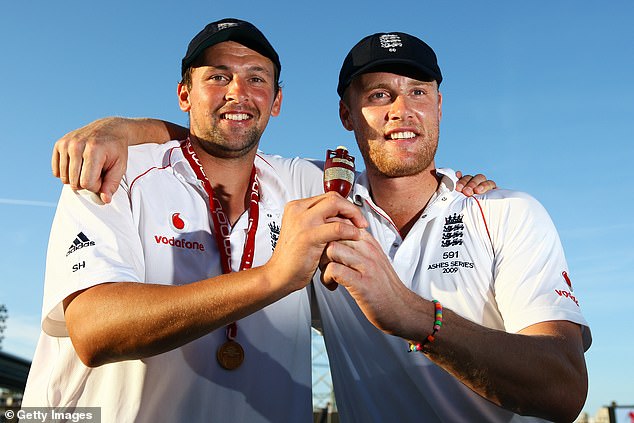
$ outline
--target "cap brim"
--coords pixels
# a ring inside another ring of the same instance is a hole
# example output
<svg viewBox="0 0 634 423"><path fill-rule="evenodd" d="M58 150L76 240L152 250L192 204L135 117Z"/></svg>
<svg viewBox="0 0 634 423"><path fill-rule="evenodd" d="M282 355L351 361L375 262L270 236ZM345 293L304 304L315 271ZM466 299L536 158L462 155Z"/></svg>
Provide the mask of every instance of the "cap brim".
<svg viewBox="0 0 634 423"><path fill-rule="evenodd" d="M440 84L442 77L439 80L437 73L433 71L419 62L411 59L386 58L384 59L380 59L359 68L346 79L345 83L341 89L340 95L342 96L345 91L355 78L360 75L374 71L379 71L383 70L398 74L402 74L405 76L414 76L418 77L423 75L431 80L435 80ZM394 65L394 69L390 67ZM417 72L421 74L416 75ZM414 69L416 72L412 72Z"/></svg>

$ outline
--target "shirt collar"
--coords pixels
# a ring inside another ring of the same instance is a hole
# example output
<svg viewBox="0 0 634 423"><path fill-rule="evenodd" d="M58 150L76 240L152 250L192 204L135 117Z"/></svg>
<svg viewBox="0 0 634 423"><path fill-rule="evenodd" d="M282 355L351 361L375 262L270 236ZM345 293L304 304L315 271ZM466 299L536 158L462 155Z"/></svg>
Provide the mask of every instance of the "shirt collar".
<svg viewBox="0 0 634 423"><path fill-rule="evenodd" d="M282 193L286 191L285 185L281 180L273 167L262 157L262 153L259 149L254 162L255 163L257 176L260 182L260 202L266 207L274 208L288 201ZM184 155L181 148L178 147L173 149L166 159L171 165L175 172L191 184L201 188L201 191L204 192L194 171ZM180 145L187 140L182 140Z"/></svg>
<svg viewBox="0 0 634 423"><path fill-rule="evenodd" d="M357 178L354 185L352 198L355 204L362 205L364 201L368 201L373 204L370 193L370 188L366 170L365 172L364 170ZM435 198L441 194L455 191L456 184L458 180L454 170L447 168L437 168L436 172L441 178L441 180L438 189L434 194L430 202Z"/></svg>

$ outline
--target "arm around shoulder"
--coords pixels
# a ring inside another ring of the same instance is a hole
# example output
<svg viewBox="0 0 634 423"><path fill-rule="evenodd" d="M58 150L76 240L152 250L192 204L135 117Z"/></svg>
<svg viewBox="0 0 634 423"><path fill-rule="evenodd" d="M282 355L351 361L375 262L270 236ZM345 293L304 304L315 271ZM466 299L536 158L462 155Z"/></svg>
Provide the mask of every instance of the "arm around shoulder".
<svg viewBox="0 0 634 423"><path fill-rule="evenodd" d="M126 169L128 145L133 145L150 142L165 142L171 139L185 139L188 133L187 129L169 122L146 118L134 119L118 117L109 117L97 120L83 127L66 134L55 143L51 161L53 175L61 179L64 184L70 184L73 189L87 189L101 195L102 201L109 203Z"/></svg>

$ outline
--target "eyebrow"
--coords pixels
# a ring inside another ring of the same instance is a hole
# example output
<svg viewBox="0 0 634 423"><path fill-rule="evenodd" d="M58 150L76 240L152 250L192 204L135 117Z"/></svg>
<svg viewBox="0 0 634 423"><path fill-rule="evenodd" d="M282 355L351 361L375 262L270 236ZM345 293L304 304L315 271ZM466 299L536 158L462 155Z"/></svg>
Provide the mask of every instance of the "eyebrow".
<svg viewBox="0 0 634 423"><path fill-rule="evenodd" d="M388 83L382 82L370 82L361 86L364 91L369 91L377 89L381 89L390 90L392 89L392 85ZM413 80L409 83L407 85L408 88L413 88L421 86L430 87L428 86L433 86L433 81L424 81L411 79Z"/></svg>
<svg viewBox="0 0 634 423"><path fill-rule="evenodd" d="M259 72L267 74L271 74L271 73L267 68L257 65L253 65L248 68L248 71L253 72L259 73ZM230 71L231 69L229 66L225 65L206 64L201 66L206 67L208 67L213 68L219 70Z"/></svg>

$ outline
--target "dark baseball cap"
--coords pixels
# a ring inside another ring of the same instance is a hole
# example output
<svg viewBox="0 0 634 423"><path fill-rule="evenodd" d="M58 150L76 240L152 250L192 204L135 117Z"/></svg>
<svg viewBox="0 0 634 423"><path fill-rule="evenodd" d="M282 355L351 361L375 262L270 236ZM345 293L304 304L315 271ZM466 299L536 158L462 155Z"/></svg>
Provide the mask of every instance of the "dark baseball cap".
<svg viewBox="0 0 634 423"><path fill-rule="evenodd" d="M279 76L281 69L281 64L278 55L272 46L260 30L250 23L245 21L233 18L228 18L210 23L190 41L186 54L182 61L181 73L184 75L185 71L191 66L194 61L206 48L225 41L234 41L243 45L257 52L270 59L273 63Z"/></svg>
<svg viewBox="0 0 634 423"><path fill-rule="evenodd" d="M401 32L392 32L388 33L378 33L365 37L352 48L344 60L339 76L337 91L341 98L346 89L355 77L378 68L382 70L389 70L391 65L398 65L416 70L432 80L436 80L439 86L442 80L442 74L437 62L436 54L431 47L417 37Z"/></svg>

